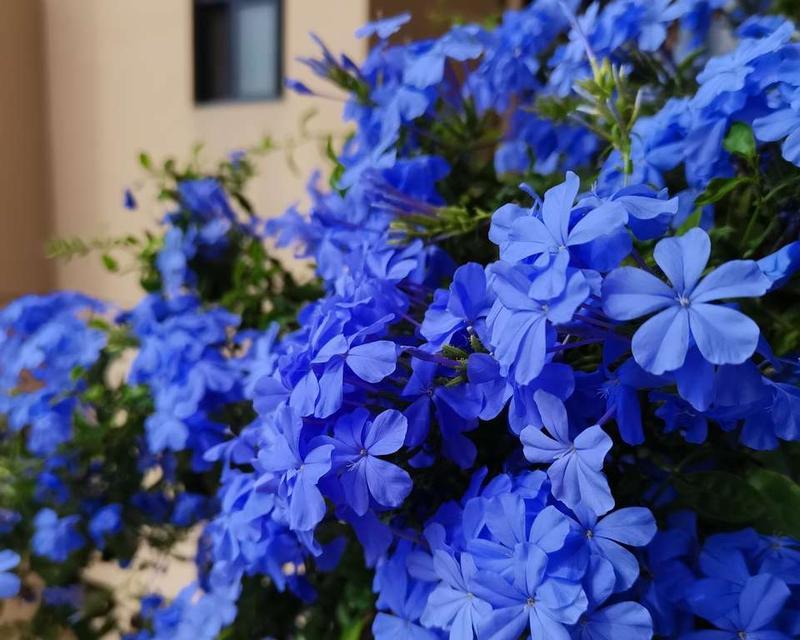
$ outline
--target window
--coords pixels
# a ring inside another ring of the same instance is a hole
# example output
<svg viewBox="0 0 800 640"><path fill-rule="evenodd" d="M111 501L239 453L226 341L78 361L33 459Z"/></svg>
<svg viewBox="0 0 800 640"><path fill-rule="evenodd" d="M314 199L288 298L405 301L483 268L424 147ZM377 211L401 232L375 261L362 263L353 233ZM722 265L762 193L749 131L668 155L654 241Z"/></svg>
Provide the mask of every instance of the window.
<svg viewBox="0 0 800 640"><path fill-rule="evenodd" d="M274 99L280 96L282 87L282 0L194 0L195 101L199 103Z"/></svg>

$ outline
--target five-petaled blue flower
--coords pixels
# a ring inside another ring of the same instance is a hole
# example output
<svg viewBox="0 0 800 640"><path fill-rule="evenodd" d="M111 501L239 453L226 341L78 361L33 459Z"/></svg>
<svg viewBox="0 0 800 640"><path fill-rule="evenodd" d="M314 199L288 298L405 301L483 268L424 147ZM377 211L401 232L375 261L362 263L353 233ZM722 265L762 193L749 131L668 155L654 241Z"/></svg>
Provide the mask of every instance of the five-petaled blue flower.
<svg viewBox="0 0 800 640"><path fill-rule="evenodd" d="M647 271L631 267L622 267L609 274L603 284L603 310L612 320L628 320L658 312L638 329L633 338L632 349L635 360L645 369L656 375L682 367L691 343L696 344L704 358L712 364L740 364L754 353L759 337L759 327L749 318L735 309L708 303L727 298L760 296L768 290L771 283L752 260L736 260L725 263L700 280L710 255L710 241L706 231L696 228L679 237L660 240L654 251L655 260L669 279L671 287Z"/></svg>
<svg viewBox="0 0 800 640"><path fill-rule="evenodd" d="M552 484L552 494L571 508L583 506L598 514L605 513L615 506L607 480L602 472L604 460L612 445L611 439L598 424L585 429L574 438L570 437L567 413L563 403L556 397L540 389L534 396L545 428L551 435L544 434L543 429L532 425L524 428L520 436L525 457L531 462L549 463L548 474Z"/></svg>
<svg viewBox="0 0 800 640"><path fill-rule="evenodd" d="M334 429L334 437L329 441L334 444L333 461L340 474L340 479L348 504L358 516L365 514L369 508L370 496L378 504L385 507L397 507L405 500L412 487L412 480L405 470L378 457L396 453L404 443L407 429L407 419L397 410L385 410L373 420L369 421L369 412L364 409L358 409L338 420Z"/></svg>

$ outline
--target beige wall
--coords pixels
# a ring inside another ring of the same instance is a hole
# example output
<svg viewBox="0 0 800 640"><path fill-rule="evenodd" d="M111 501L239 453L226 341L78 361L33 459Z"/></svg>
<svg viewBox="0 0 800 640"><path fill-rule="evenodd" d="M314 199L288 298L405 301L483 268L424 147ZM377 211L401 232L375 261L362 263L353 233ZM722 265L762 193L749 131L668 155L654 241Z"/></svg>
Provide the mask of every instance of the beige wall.
<svg viewBox="0 0 800 640"><path fill-rule="evenodd" d="M191 0L43 0L48 99L47 117L52 174L52 228L60 236L105 237L150 225L162 212L145 197L143 210L133 213L121 209L122 188L143 177L135 161L139 151L146 150L156 158L168 155L186 157L192 144L201 141L207 144L206 156L210 162L234 148L255 143L266 133L280 140L295 133L302 113L314 105L322 110L312 122L315 129L341 131L340 104L287 94L280 101L196 107L193 102L192 77ZM363 46L354 39L353 31L368 18L368 0L285 0L285 74L308 79L310 74L293 59L316 52L307 32L314 31L330 44L333 51L345 51L361 58ZM261 213L274 216L302 194L304 179L319 162L319 152L312 143L297 152L302 175L293 175L280 153L266 159L261 166L261 176L253 183L251 194ZM135 281L104 273L92 257L56 268L55 285L60 288L77 288L127 305L137 300Z"/></svg>
<svg viewBox="0 0 800 640"><path fill-rule="evenodd" d="M0 12L0 304L23 293L43 291L49 285L48 268L43 258L42 241L46 234L46 209L48 186L47 166L45 160L43 84L41 73L42 60L41 13L39 3L31 0L3 0Z"/></svg>

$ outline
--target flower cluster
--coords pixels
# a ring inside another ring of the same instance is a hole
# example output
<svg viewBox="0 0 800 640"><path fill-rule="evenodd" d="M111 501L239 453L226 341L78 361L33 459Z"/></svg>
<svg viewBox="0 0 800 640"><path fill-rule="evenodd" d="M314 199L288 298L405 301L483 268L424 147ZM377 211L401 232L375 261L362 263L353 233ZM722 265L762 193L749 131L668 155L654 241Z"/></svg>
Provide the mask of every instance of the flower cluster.
<svg viewBox="0 0 800 640"><path fill-rule="evenodd" d="M800 61L793 23L780 16L753 16L714 0L619 0L591 4L536 0L523 10L506 12L493 28L459 24L436 39L399 45L392 40L409 16L381 19L358 32L377 41L362 65L322 48L321 58L304 60L314 73L348 93L344 116L355 128L335 159L330 190L312 177L307 214L294 207L278 220L238 222L220 181L188 179L178 183L180 211L167 217L166 239L151 256L159 289L118 319L139 349L127 380L152 404L141 410L139 467L160 469L167 485L135 495L179 524L206 520L197 551L198 579L171 602L149 594L129 636L133 640L234 637L340 637L487 639L786 639L800 635L800 465L800 313L794 307L800 256L800 193L796 133ZM246 273L260 258L262 232L314 262L323 290L283 325L272 323L281 287L266 295ZM81 538L77 514L41 511L33 544L38 553L62 562L89 540L100 548L126 527L117 499L104 501ZM256 603L265 598L275 605L265 616ZM311 96L317 91L294 80L293 88ZM198 477L211 483L197 496Z"/></svg>

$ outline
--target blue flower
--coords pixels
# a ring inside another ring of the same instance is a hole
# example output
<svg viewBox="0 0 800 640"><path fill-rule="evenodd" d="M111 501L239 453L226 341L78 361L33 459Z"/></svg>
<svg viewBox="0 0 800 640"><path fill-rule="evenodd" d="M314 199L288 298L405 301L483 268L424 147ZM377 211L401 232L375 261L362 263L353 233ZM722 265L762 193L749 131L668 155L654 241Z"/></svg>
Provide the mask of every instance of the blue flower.
<svg viewBox="0 0 800 640"><path fill-rule="evenodd" d="M527 426L520 435L524 448L524 455L530 462L549 463L548 474L552 484L553 495L571 508L582 506L597 514L603 514L613 508L614 502L606 479L602 471L605 458L612 445L611 438L597 425L587 428L572 439L570 435L566 409L558 398L540 390L535 393L535 399L545 428L551 435L546 435L541 427Z"/></svg>
<svg viewBox="0 0 800 640"><path fill-rule="evenodd" d="M392 35L398 31L402 26L410 21L411 17L411 13L405 12L394 16L388 17L371 22L359 28L355 33L356 37L361 38L367 38L375 36L382 40L388 39Z"/></svg>
<svg viewBox="0 0 800 640"><path fill-rule="evenodd" d="M41 509L34 518L35 531L31 541L31 546L35 554L49 559L55 562L65 562L71 553L83 547L84 540L81 534L76 529L79 518L75 515L60 518L52 509Z"/></svg>
<svg viewBox="0 0 800 640"><path fill-rule="evenodd" d="M340 333L335 333L320 346L311 362L317 365L324 365L320 378L319 399L315 413L317 417L327 417L339 409L342 402L345 367L360 380L371 383L378 383L395 370L397 357L397 347L394 342L387 340L380 340L358 343L362 338L361 333L348 337Z"/></svg>
<svg viewBox="0 0 800 640"><path fill-rule="evenodd" d="M411 478L405 470L379 458L397 452L403 445L407 429L407 419L396 410L384 411L370 422L367 410L359 409L337 420L331 441L334 446L333 461L340 474L339 478L348 504L358 516L365 514L369 508L370 497L379 505L386 507L396 507L402 504L412 488Z"/></svg>
<svg viewBox="0 0 800 640"><path fill-rule="evenodd" d="M784 606L791 594L784 582L768 574L760 574L747 580L734 608L726 610L723 615L716 615L717 607L713 606L714 613L709 620L721 630L697 631L681 636L687 640L740 640L744 638L755 640L788 640L789 636L780 631L777 625L776 617L784 611ZM698 613L705 618L702 609Z"/></svg>
<svg viewBox="0 0 800 640"><path fill-rule="evenodd" d="M9 550L2 550L0 553L0 599L12 598L18 594L21 584L20 578L14 574L9 572L20 564L20 557L16 552Z"/></svg>
<svg viewBox="0 0 800 640"><path fill-rule="evenodd" d="M643 547L650 543L656 534L657 528L654 517L648 509L639 507L629 507L612 512L599 520L590 510L580 508L575 510L580 526L580 533L586 541L592 555L597 556L609 562L614 570L615 578L614 592L624 591L632 586L639 574L639 564L634 555L622 546Z"/></svg>
<svg viewBox="0 0 800 640"><path fill-rule="evenodd" d="M475 24L466 26L456 26L438 40L422 43L408 52L408 60L404 75L404 80L407 84L420 89L425 89L442 82L445 68L445 63L448 58L458 61L470 60L478 57L484 49L480 37L481 31Z"/></svg>
<svg viewBox="0 0 800 640"><path fill-rule="evenodd" d="M137 202L131 190L126 188L124 192L123 203L124 207L128 210L135 210L137 207Z"/></svg>
<svg viewBox="0 0 800 640"><path fill-rule="evenodd" d="M492 612L492 607L485 601L474 595L476 568L473 558L467 553L462 553L459 562L445 550L435 550L433 554L433 568L437 576L441 581L429 596L426 608L421 618L421 623L427 627L436 627L450 631L450 640L470 640L478 630L480 623Z"/></svg>
<svg viewBox="0 0 800 640"><path fill-rule="evenodd" d="M800 89L796 89L787 106L777 110L767 115L753 120L753 130L756 137L763 141L772 141L783 140L782 147L782 155L788 161L800 167Z"/></svg>
<svg viewBox="0 0 800 640"><path fill-rule="evenodd" d="M651 640L653 633L653 625L651 616L647 609L638 603L630 602L621 602L592 612L581 619L578 625L578 634L575 640Z"/></svg>
<svg viewBox="0 0 800 640"><path fill-rule="evenodd" d="M489 602L494 608L492 614L481 622L479 636L488 640L507 640L517 638L528 629L533 638L546 638L550 640L570 640L569 626L575 624L587 609L587 598L579 582L547 577L548 556L541 550L533 546L528 548L519 560L514 564L513 573L510 580L492 572L482 571L478 573L475 590L475 595Z"/></svg>
<svg viewBox="0 0 800 640"><path fill-rule="evenodd" d="M258 464L260 469L276 474L279 485L277 491L289 503L289 525L293 530L304 531L313 529L323 518L326 510L324 499L317 485L319 481L331 468L331 455L334 447L318 440L309 442L304 436L302 420L287 406L276 411L273 425L264 432L265 444L258 453Z"/></svg>
<svg viewBox="0 0 800 640"><path fill-rule="evenodd" d="M546 192L541 207L541 219L536 215L524 215L524 211L514 205L507 205L493 215L490 239L499 245L501 258L509 262L517 262L535 257L533 265L539 271L531 289L532 294L541 297L554 297L561 293L566 285L568 267L570 263L570 249L611 233L624 224L627 219L627 213L622 201L618 206L598 207L585 213L575 224L571 225L572 208L580 186L579 178L573 172L568 172L565 181Z"/></svg>
<svg viewBox="0 0 800 640"><path fill-rule="evenodd" d="M464 434L478 427L477 417L481 410L482 399L479 390L473 385L461 385L449 388L436 383L437 376L441 374L439 365L434 362L413 358L412 363L413 370L402 393L403 397L412 400L410 405L404 411L408 424L405 445L411 447L418 447L424 444L430 429L432 407L441 433L443 454L462 468L467 468L472 465L477 454L476 445Z"/></svg>
<svg viewBox="0 0 800 640"><path fill-rule="evenodd" d="M568 275L563 292L554 297L538 297L533 294L529 268L499 262L492 265L490 285L497 298L487 319L495 358L505 369L513 371L516 382L522 385L528 384L540 374L547 361L547 348L553 337L552 326L569 322L577 309L589 297L589 287L583 275L576 270Z"/></svg>
<svg viewBox="0 0 800 640"><path fill-rule="evenodd" d="M777 251L757 261L759 267L764 274L772 283L770 289L774 289L783 285L800 267L800 241L795 241L783 247Z"/></svg>
<svg viewBox="0 0 800 640"><path fill-rule="evenodd" d="M437 345L449 342L455 334L468 328L473 328L479 337L488 341L484 320L491 306L491 299L488 291L484 268L476 263L467 263L456 270L448 291L437 291L432 305L428 308L420 331L425 338Z"/></svg>
<svg viewBox="0 0 800 640"><path fill-rule="evenodd" d="M102 550L105 545L105 538L109 535L117 533L121 530L122 526L121 513L122 515L122 507L118 504L110 504L98 510L93 516L89 522L88 527L89 533L98 548Z"/></svg>
<svg viewBox="0 0 800 640"><path fill-rule="evenodd" d="M708 303L725 298L761 296L769 289L770 283L753 260L739 260L725 263L700 279L710 256L710 239L704 230L694 228L681 237L661 240L656 246L654 258L673 286L666 285L652 274L638 268L622 267L609 274L603 283L603 310L611 319L628 320L658 312L638 329L633 338L632 347L634 358L646 370L656 374L677 369L683 364L690 344L695 343L705 359L714 364L740 364L754 353L759 337L758 326L745 315L728 307Z"/></svg>

